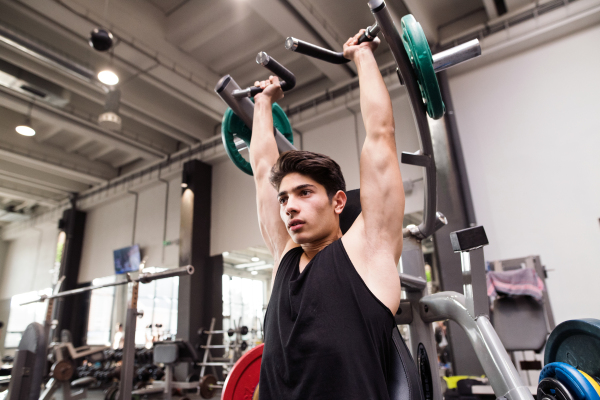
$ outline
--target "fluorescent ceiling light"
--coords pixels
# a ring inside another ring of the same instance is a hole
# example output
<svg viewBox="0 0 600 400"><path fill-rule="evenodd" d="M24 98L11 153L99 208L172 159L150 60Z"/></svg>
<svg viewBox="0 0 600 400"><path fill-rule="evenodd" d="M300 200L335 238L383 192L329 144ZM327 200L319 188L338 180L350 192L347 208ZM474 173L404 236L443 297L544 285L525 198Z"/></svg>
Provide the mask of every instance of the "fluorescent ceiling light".
<svg viewBox="0 0 600 400"><path fill-rule="evenodd" d="M256 257L252 257L251 260L252 262L256 262L260 261L260 258Z"/></svg>
<svg viewBox="0 0 600 400"><path fill-rule="evenodd" d="M103 83L107 85L115 85L119 82L119 78L118 77L113 71L108 70L104 70L98 73L98 79Z"/></svg>
<svg viewBox="0 0 600 400"><path fill-rule="evenodd" d="M35 131L34 129L29 126L25 125L20 125L15 128L16 132L24 136L34 136L36 132Z"/></svg>
<svg viewBox="0 0 600 400"><path fill-rule="evenodd" d="M252 271L251 273L252 275L256 275L259 273L256 271Z"/></svg>

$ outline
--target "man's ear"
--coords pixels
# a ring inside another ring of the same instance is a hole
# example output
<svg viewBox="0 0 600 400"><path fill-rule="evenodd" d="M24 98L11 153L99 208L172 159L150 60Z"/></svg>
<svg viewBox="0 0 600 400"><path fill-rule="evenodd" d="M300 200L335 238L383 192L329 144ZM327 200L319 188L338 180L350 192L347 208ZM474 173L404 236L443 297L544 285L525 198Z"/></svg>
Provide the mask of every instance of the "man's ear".
<svg viewBox="0 0 600 400"><path fill-rule="evenodd" d="M337 215L341 214L345 206L347 201L347 197L345 192L340 190L339 189L335 195L334 195L332 199L332 203L334 206L334 210Z"/></svg>

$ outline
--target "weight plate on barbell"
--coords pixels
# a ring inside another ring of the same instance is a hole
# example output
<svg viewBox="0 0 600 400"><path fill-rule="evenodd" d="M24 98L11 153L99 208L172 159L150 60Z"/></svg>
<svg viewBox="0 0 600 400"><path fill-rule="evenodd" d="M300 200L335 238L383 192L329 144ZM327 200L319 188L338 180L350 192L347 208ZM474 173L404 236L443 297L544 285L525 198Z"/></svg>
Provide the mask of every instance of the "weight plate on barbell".
<svg viewBox="0 0 600 400"><path fill-rule="evenodd" d="M205 399L209 399L213 398L216 390L211 385L217 385L217 379L214 375L208 374L201 378L200 383L200 393L201 397Z"/></svg>
<svg viewBox="0 0 600 400"><path fill-rule="evenodd" d="M73 375L75 370L74 366L72 362L67 360L62 360L53 364L51 368L51 373L55 380L62 381L62 382L70 380Z"/></svg>
<svg viewBox="0 0 600 400"><path fill-rule="evenodd" d="M552 378L543 378L539 383L537 389L537 400L574 400L574 398L567 388L561 382L556 379Z"/></svg>
<svg viewBox="0 0 600 400"><path fill-rule="evenodd" d="M550 335L547 341L544 358L544 363L549 364L555 362L564 362L594 377L600 377L600 320L596 319L581 319L566 321L556 326Z"/></svg>
<svg viewBox="0 0 600 400"><path fill-rule="evenodd" d="M231 108L227 108L222 121L222 139L227 154L237 167L249 175L253 175L250 164L239 152L234 141L234 134L245 142L250 147L252 133L250 128L246 126L244 122L235 114ZM289 142L293 145L293 132L288 118L283 109L277 103L273 103L272 109L274 126L278 129Z"/></svg>
<svg viewBox="0 0 600 400"><path fill-rule="evenodd" d="M546 378L551 378L556 379L564 385L576 400L600 400L600 396L596 390L588 380L574 367L566 363L558 362L554 362L544 366L539 376L539 380L540 382Z"/></svg>
<svg viewBox="0 0 600 400"><path fill-rule="evenodd" d="M422 97L426 107L428 115L434 119L438 119L443 116L445 109L433 64L432 54L426 38L421 26L415 19L412 14L408 14L401 19L402 35L402 42L416 73Z"/></svg>
<svg viewBox="0 0 600 400"><path fill-rule="evenodd" d="M221 400L243 400L248 398L254 394L259 383L260 369L264 344L261 344L248 351L236 362L224 383Z"/></svg>

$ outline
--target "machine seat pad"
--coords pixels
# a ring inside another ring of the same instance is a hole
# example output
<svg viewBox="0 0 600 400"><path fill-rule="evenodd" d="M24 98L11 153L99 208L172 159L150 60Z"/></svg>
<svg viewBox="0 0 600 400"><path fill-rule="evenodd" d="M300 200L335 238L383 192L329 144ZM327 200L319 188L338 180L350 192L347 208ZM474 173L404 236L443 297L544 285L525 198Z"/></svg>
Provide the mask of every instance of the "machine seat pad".
<svg viewBox="0 0 600 400"><path fill-rule="evenodd" d="M388 391L390 400L424 400L420 378L417 367L397 327L394 327L392 334L393 348L394 349L390 367L390 372L387 381Z"/></svg>

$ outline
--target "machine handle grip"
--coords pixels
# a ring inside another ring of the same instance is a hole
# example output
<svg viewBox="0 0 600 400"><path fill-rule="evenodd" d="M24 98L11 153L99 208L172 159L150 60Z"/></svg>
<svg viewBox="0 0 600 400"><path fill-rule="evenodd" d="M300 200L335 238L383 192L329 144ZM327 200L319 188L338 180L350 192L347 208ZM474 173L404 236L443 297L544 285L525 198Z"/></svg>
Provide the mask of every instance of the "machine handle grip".
<svg viewBox="0 0 600 400"><path fill-rule="evenodd" d="M380 29L377 23L374 24L374 25L367 27L363 33L360 37L358 41L358 45L364 42L373 41L377 36L380 31Z"/></svg>
<svg viewBox="0 0 600 400"><path fill-rule="evenodd" d="M259 52L256 58L256 62L269 70L274 74L280 78L280 85L283 91L290 91L296 84L296 79L294 74L274 59L264 52ZM253 86L244 89L236 90L231 94L236 98L253 97L262 92L264 90L259 87Z"/></svg>
<svg viewBox="0 0 600 400"><path fill-rule="evenodd" d="M338 64L344 64L349 62L350 60L344 57L342 52L335 52L292 37L287 37L285 44L286 49L292 51L312 57L329 63Z"/></svg>
<svg viewBox="0 0 600 400"><path fill-rule="evenodd" d="M349 62L350 60L344 57L343 52L335 52L295 38L293 37L287 37L285 44L286 49L292 51L325 61L326 62L336 64L344 64ZM363 33L358 40L358 44L369 41L373 41L379 32L380 29L376 22L373 26L369 26Z"/></svg>
<svg viewBox="0 0 600 400"><path fill-rule="evenodd" d="M259 52L256 58L256 62L266 68L272 72L280 78L280 84L283 91L287 91L292 89L296 84L296 79L293 73L286 68L278 62L273 58L269 56L264 52Z"/></svg>

